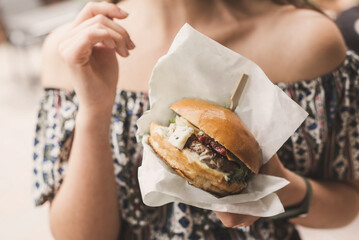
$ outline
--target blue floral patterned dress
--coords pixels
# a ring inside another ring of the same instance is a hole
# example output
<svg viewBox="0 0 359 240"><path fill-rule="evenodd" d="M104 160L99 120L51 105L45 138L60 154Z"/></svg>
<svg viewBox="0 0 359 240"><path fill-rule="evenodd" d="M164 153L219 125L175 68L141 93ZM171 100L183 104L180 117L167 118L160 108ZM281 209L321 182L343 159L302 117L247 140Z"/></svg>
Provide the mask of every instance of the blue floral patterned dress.
<svg viewBox="0 0 359 240"><path fill-rule="evenodd" d="M148 97L146 93L125 91L118 90L112 114L111 138L114 166L116 177L119 206L124 225L119 239L266 239L300 239L298 233L293 225L285 220L273 221L266 219L260 219L247 231L224 227L212 211L201 209L176 202L160 207L149 207L143 204L141 197L137 179L137 170L141 163L142 155L142 146L135 141L136 121L148 107ZM359 178L359 57L348 50L346 60L340 67L331 73L313 80L303 81L291 84L278 84L288 95L308 112L309 116L278 152L279 157L285 166L291 170L314 179L350 180ZM45 89L38 115L34 145L33 163L34 181L34 195L36 205L40 205L54 198L66 174L69 156L71 148L76 115L78 108L78 100L74 92L57 89Z"/></svg>

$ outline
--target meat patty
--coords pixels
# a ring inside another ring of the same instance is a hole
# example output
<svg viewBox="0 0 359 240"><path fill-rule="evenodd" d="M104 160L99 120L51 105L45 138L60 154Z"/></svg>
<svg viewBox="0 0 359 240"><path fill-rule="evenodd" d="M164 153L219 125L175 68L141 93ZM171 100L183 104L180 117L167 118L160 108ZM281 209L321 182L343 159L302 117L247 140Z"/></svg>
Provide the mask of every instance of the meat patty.
<svg viewBox="0 0 359 240"><path fill-rule="evenodd" d="M240 166L234 162L233 161L229 161L226 157L220 154L211 147L211 142L213 141L208 141L207 145L202 144L200 140L193 134L187 141L184 147L185 148L189 149L192 151L197 153L200 157L201 161L207 165L209 167L213 169L216 169L223 172L230 173L239 168Z"/></svg>

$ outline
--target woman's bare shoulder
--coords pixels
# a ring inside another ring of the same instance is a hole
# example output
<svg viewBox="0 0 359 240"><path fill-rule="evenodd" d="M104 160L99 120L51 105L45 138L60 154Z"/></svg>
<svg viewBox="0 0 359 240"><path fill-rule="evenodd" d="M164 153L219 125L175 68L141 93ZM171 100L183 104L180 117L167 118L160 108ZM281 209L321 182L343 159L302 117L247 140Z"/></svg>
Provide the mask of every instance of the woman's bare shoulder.
<svg viewBox="0 0 359 240"><path fill-rule="evenodd" d="M59 88L68 89L72 89L72 85L70 80L66 76L65 69L66 69L58 51L58 46L61 39L69 28L69 24L66 24L56 29L46 37L42 47L42 66L41 79L43 87Z"/></svg>
<svg viewBox="0 0 359 240"><path fill-rule="evenodd" d="M283 18L284 23L290 34L287 39L292 42L289 45L290 57L295 76L291 79L301 80L306 79L312 79L316 77L321 76L334 70L343 63L346 55L346 47L342 36L334 21L320 13L312 10L296 9Z"/></svg>

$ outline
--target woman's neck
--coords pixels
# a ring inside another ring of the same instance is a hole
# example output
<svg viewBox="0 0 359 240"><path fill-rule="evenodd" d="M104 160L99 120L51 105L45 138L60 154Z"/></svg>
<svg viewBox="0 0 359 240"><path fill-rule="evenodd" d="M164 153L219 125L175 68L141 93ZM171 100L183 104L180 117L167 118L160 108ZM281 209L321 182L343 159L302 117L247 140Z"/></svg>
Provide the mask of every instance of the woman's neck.
<svg viewBox="0 0 359 240"><path fill-rule="evenodd" d="M135 0L140 5L143 13L143 17L148 17L148 23L152 23L161 27L162 31L166 32L170 32L180 27L186 22L197 28L216 25L223 26L228 23L233 23L234 20L238 21L265 14L266 12L270 11L274 4L271 0Z"/></svg>
<svg viewBox="0 0 359 240"><path fill-rule="evenodd" d="M186 22L194 26L200 26L212 22L215 18L219 18L223 13L224 9L223 2L218 0L148 0L143 2L143 4L148 6L146 8L152 21L162 28L165 32L169 32L181 26Z"/></svg>
<svg viewBox="0 0 359 240"><path fill-rule="evenodd" d="M243 36L254 29L261 18L272 12L273 8L279 7L270 0L128 0L120 3L121 7L129 11L130 15L126 20L130 25L134 24L136 27L128 29L140 32L136 35L142 36L141 32L152 33L145 37L150 42L153 47L162 47L167 50L180 28L187 22L196 29L208 36L224 44L230 42L237 36Z"/></svg>

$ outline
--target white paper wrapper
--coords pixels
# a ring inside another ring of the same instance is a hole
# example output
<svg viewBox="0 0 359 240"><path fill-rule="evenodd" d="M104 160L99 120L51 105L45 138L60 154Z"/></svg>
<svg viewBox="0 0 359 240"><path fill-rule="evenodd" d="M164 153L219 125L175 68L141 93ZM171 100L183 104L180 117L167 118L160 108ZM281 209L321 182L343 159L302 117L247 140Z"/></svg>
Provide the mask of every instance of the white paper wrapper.
<svg viewBox="0 0 359 240"><path fill-rule="evenodd" d="M207 209L259 216L270 216L275 215L283 211L283 207L279 199L274 192L288 184L287 180L276 177L258 174L249 181L247 189L239 194L222 198L218 198L206 192L192 186L170 169L153 151L146 140L151 122L168 125L169 119L176 116L169 108L173 103L181 99L191 97L204 99L225 106L229 106L231 95L242 72L248 74L249 78L235 112L253 134L261 147L263 155L263 163L267 162L302 123L308 114L267 78L263 71L254 63L235 52L223 46L195 30L190 25L185 24L177 35L168 53L159 59L152 73L149 92L150 108L138 121L137 137L144 145L143 161L138 174L142 197L145 204L151 206L159 206L169 202L178 201L199 207Z"/></svg>

